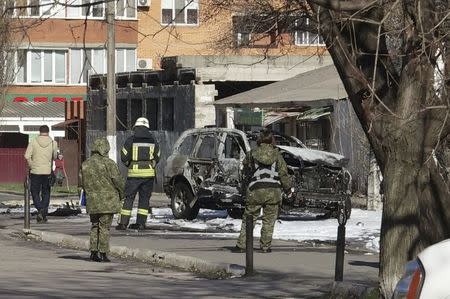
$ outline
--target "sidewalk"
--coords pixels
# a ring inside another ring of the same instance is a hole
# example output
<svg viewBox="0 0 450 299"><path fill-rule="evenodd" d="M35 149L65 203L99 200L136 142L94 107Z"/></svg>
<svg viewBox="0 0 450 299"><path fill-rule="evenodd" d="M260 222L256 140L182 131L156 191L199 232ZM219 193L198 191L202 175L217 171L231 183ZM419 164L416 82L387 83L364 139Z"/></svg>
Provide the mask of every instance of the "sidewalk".
<svg viewBox="0 0 450 299"><path fill-rule="evenodd" d="M23 206L24 202L24 195L19 193L11 192L0 192L0 205L15 206ZM74 205L78 205L79 197L75 195L63 194L52 195L51 196L50 204L54 206L58 206L66 204L66 202L73 203ZM165 194L161 193L153 193L151 200L151 207L166 207L169 205L170 201ZM135 200L136 205L138 200ZM32 204L32 199L30 203Z"/></svg>
<svg viewBox="0 0 450 299"><path fill-rule="evenodd" d="M171 265L187 268L177 264L186 257L194 260L221 267L225 270L234 269L233 274L242 273L245 265L245 254L232 253L228 250L235 245L235 234L230 234L230 238L220 233L220 238L210 234L166 231L162 230L148 230L141 232L130 230L123 232L116 231L112 228L111 246L122 246L118 250L128 250L131 254L126 256L131 256L140 260L174 257ZM329 287L334 279L335 254L334 247L302 247L298 242L290 241L274 240L272 253L264 254L254 251L254 267L258 276L273 280L287 280L318 288ZM52 240L56 240L62 236L72 236L79 246L77 248L86 249L90 224L88 216L84 216L65 219L51 217L48 224L36 224L33 220L32 225L35 234L42 234L53 235ZM378 271L378 256L353 253L347 253L345 257L344 274L344 282L358 284L376 286ZM13 225L8 226L9 229L22 230L22 221L16 220ZM258 248L257 239L254 247Z"/></svg>

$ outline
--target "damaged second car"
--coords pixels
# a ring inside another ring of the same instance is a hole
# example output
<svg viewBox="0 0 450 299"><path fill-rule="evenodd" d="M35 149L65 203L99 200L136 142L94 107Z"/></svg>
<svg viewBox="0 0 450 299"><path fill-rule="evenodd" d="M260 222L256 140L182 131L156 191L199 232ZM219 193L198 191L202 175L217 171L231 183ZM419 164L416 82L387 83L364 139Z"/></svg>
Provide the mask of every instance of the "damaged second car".
<svg viewBox="0 0 450 299"><path fill-rule="evenodd" d="M249 151L255 146L257 133L253 132L246 133L237 129L217 128L188 129L179 137L167 162L164 173L164 190L171 199L171 209L175 218L191 220L196 218L200 208L213 209L226 209L231 217L238 218L242 216L245 206L245 200L242 194L242 162ZM319 213L324 217L336 217L340 224L344 224L350 216L351 210L350 192L351 178L350 174L345 168L349 160L340 155L328 152L309 149L296 139L276 133L275 141L287 164L289 172L294 180L294 191L293 196L283 198L281 213L290 214L306 210Z"/></svg>

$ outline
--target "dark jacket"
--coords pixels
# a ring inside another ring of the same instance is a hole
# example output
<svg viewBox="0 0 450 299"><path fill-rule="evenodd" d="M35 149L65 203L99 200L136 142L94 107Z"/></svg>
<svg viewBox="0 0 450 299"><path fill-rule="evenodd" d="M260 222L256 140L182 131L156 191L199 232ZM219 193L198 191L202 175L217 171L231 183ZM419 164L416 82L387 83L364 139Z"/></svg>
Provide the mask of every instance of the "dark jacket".
<svg viewBox="0 0 450 299"><path fill-rule="evenodd" d="M151 178L156 176L156 166L160 158L160 152L159 145L151 132L145 127L139 126L134 129L135 133L125 141L121 151L121 160L128 168L128 177L141 178Z"/></svg>

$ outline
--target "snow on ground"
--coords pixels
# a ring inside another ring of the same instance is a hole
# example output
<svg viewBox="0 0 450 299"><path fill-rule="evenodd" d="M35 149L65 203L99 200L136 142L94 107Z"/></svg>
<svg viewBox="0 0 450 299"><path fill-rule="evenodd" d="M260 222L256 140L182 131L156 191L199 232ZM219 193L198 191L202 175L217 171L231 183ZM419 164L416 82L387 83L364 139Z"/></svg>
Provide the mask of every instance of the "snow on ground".
<svg viewBox="0 0 450 299"><path fill-rule="evenodd" d="M237 238L239 232L241 227L241 220L230 218L225 210L221 210L217 211L213 210L201 209L197 219L190 221L178 219L174 219L170 208L153 208L152 213L147 222L150 228L155 225L165 227L178 227L181 229L200 231L214 237L228 237ZM337 228L338 224L336 219L316 219L314 214L308 213L302 213L295 217L282 217L276 223L273 237L276 239L302 241L312 240L323 241L332 241L336 240ZM379 239L381 223L381 211L370 211L358 209L352 209L352 214L346 225L346 238L347 242L354 242L360 244L365 244L366 249L379 253ZM257 222L254 233L255 237L260 237L261 222L260 218ZM23 213L23 208L10 208L9 213ZM138 210L134 209L130 223L134 223L137 211ZM5 213L6 209L0 209L0 213ZM55 211L55 208L50 208L49 212ZM36 211L32 207L31 212ZM71 221L73 221L78 218L72 218ZM117 217L114 223L117 223Z"/></svg>
<svg viewBox="0 0 450 299"><path fill-rule="evenodd" d="M332 241L336 240L337 228L338 224L336 219L318 220L310 214L303 214L298 217L291 219L285 221L283 217L275 224L274 235L275 239L303 241L309 240L328 241ZM152 217L148 219L148 225L159 224L173 225L184 228L203 230L215 229L228 232L227 234L213 233L217 237L234 235L237 237L241 227L241 220L228 217L226 211L201 210L197 219L190 221L174 219L169 208L153 209L152 213ZM367 249L377 252L379 251L379 236L381 224L381 211L370 211L358 209L353 209L351 217L348 221L346 227L346 240L366 244ZM261 220L258 220L255 229L255 237L260 237ZM135 217L136 210L132 215Z"/></svg>

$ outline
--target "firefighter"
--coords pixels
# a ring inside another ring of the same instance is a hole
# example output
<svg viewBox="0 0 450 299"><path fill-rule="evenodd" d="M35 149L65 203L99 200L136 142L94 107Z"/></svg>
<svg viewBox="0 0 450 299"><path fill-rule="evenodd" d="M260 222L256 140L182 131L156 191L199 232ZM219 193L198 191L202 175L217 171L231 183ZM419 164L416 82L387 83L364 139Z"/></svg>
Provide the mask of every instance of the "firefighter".
<svg viewBox="0 0 450 299"><path fill-rule="evenodd" d="M121 160L128 168L128 172L125 190L125 200L120 215L120 219L116 230L126 230L130 219L134 200L137 193L139 193L139 199L136 223L129 226L130 229L134 229L141 230L145 229L149 208L150 199L156 174L156 166L159 161L160 153L159 146L153 135L149 130L149 123L148 119L142 117L137 119L133 128L134 134L126 140L121 151Z"/></svg>
<svg viewBox="0 0 450 299"><path fill-rule="evenodd" d="M261 132L257 142L258 146L247 154L243 164L244 186L246 189L246 204L242 222L240 234L236 245L232 251L237 252L245 252L246 239L246 218L252 215L254 223L263 208L262 224L260 242L260 248L263 253L271 252L271 245L274 226L279 213L279 209L282 199L282 191L289 193L291 186L291 179L288 174L287 165L278 149L274 145L274 139L273 134L270 130L266 129Z"/></svg>

